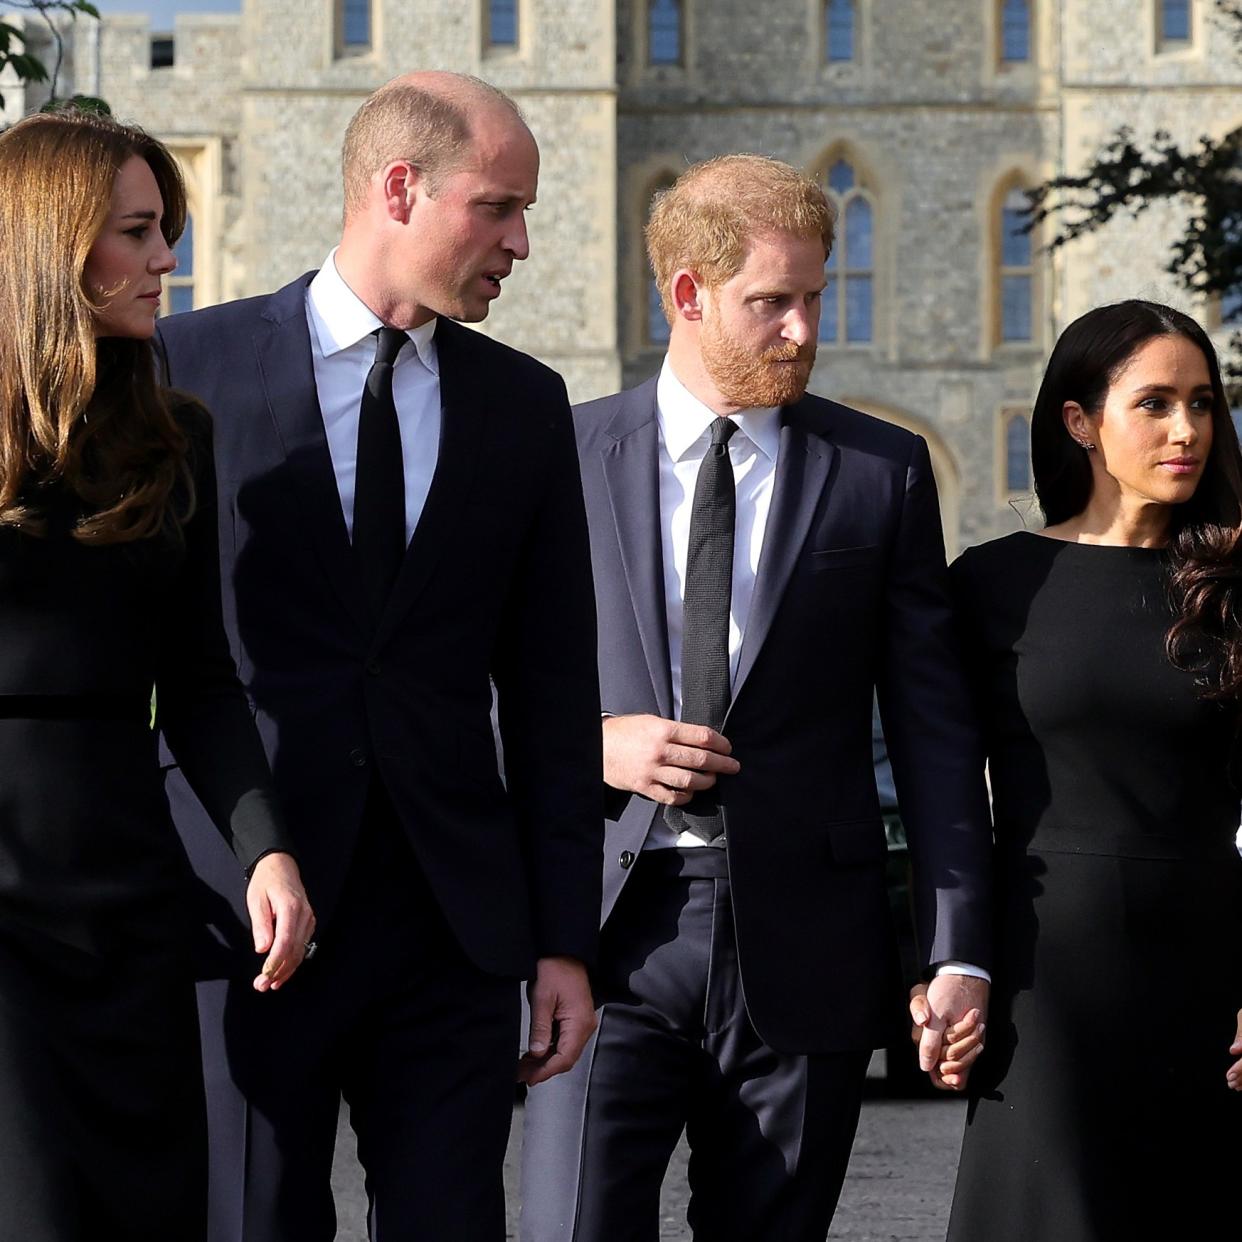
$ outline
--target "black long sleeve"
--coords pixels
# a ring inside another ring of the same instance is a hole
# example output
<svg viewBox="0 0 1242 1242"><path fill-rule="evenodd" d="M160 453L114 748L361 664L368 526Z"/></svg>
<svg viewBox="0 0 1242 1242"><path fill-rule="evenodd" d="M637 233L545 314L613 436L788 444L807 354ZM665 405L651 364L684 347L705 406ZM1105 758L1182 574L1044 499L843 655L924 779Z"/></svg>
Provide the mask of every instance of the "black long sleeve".
<svg viewBox="0 0 1242 1242"><path fill-rule="evenodd" d="M176 412L191 439L190 456L196 494L195 512L184 527L184 558L172 586L161 633L155 683L159 727L191 786L221 832L225 834L243 868L248 869L262 853L291 849L272 791L270 772L250 707L237 676L222 620L219 570L217 497L210 420L201 407L186 405Z"/></svg>

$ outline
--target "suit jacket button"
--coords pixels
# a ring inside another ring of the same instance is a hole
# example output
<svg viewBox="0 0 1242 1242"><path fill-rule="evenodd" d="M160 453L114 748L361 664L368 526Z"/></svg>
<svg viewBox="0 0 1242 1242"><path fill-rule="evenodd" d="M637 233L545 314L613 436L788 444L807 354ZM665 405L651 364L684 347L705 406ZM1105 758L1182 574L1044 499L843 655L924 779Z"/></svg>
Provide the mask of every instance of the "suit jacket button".
<svg viewBox="0 0 1242 1242"><path fill-rule="evenodd" d="M628 870L633 864L635 860L635 855L632 851L626 850L621 853L619 859L619 863L622 868Z"/></svg>
<svg viewBox="0 0 1242 1242"><path fill-rule="evenodd" d="M375 659L371 659L366 662L365 668L367 673L374 676L380 674L382 667L381 662Z"/></svg>
<svg viewBox="0 0 1242 1242"><path fill-rule="evenodd" d="M352 764L357 767L365 767L367 763L367 757L365 751L359 747L355 747L349 753L349 758Z"/></svg>

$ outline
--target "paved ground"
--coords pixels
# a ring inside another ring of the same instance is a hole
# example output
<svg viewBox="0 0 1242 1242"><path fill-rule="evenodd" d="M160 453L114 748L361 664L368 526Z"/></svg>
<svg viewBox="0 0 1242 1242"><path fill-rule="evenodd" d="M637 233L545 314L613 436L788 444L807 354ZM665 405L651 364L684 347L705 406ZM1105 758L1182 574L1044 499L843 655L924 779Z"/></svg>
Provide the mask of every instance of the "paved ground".
<svg viewBox="0 0 1242 1242"><path fill-rule="evenodd" d="M847 1179L830 1238L862 1242L903 1242L910 1239L934 1242L944 1236L965 1111L964 1102L950 1097L923 1100L890 1100L877 1093L865 1102ZM343 1115L334 1178L340 1225L337 1242L366 1242L365 1197L354 1155L353 1136ZM685 1164L687 1152L684 1145L678 1151L663 1190L661 1242L689 1242L691 1234L684 1224L686 1199ZM508 1237L516 1238L518 1163L520 1159L521 1110L515 1112L506 1170L510 1215Z"/></svg>

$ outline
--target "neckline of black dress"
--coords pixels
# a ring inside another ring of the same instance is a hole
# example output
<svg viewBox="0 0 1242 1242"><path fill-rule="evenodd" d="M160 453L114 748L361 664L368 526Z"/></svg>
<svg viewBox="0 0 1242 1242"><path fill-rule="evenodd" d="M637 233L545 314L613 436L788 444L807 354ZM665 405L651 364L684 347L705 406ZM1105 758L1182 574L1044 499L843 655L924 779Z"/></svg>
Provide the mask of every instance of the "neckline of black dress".
<svg viewBox="0 0 1242 1242"><path fill-rule="evenodd" d="M1057 548L1089 549L1093 552L1101 550L1115 552L1139 553L1148 556L1159 556L1168 552L1168 547L1148 547L1133 545L1117 545L1064 540L1043 534L1038 531L1024 529L1012 533L1026 536Z"/></svg>

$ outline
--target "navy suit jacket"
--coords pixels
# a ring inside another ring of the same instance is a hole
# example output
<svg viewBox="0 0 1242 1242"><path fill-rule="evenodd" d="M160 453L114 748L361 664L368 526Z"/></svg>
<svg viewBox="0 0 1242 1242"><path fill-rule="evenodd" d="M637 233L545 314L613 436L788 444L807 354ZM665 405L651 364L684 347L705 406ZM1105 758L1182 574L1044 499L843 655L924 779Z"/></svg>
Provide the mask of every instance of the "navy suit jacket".
<svg viewBox="0 0 1242 1242"><path fill-rule="evenodd" d="M885 882L886 844L872 766L872 701L877 691L913 863L917 920L924 959L988 964L989 823L981 747L954 640L936 492L925 442L917 436L838 404L808 396L783 411L774 492L724 732L742 769L720 782L741 977L750 1018L765 1042L786 1053L868 1048L887 1041L892 1019L897 958ZM607 712L673 715L659 522L655 379L635 389L575 409L596 583L602 706ZM603 913L606 921L658 809L650 800L608 790Z"/></svg>
<svg viewBox="0 0 1242 1242"><path fill-rule="evenodd" d="M563 954L593 960L598 933L600 821L599 709L589 552L569 407L561 378L529 357L443 318L436 328L443 414L439 455L431 489L388 604L377 624L369 616L344 521L316 393L305 304L309 273L278 292L161 321L160 336L170 385L197 395L213 414L218 475L224 615L238 669L259 725L302 871L325 936L347 872L373 774L381 779L449 922L470 959L489 972L526 977L537 955ZM197 803L175 772L168 781L174 816L198 872L219 895L216 921L229 940L243 939L239 909L221 913L237 879ZM505 757L505 783L500 778L490 716L494 681Z"/></svg>

